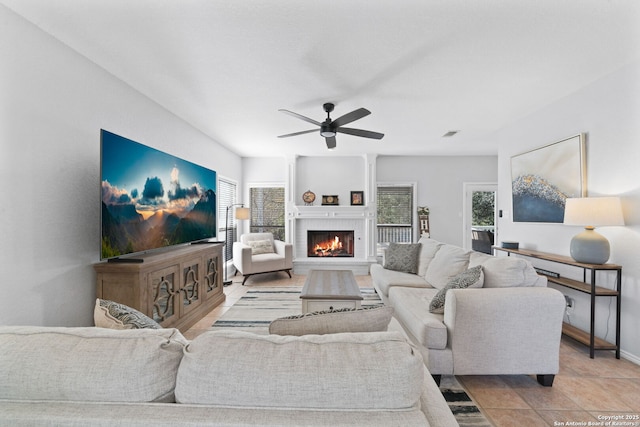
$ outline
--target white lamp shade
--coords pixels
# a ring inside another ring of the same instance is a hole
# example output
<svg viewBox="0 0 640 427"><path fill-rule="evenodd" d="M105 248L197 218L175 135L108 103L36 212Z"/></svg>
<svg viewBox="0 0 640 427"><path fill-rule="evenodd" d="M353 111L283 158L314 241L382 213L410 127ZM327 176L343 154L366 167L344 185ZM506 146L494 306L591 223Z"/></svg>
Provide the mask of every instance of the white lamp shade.
<svg viewBox="0 0 640 427"><path fill-rule="evenodd" d="M235 219L241 220L245 220L249 219L250 215L250 209L245 207L237 207L235 210L235 216L234 214Z"/></svg>
<svg viewBox="0 0 640 427"><path fill-rule="evenodd" d="M587 198L570 198L566 199L564 218L564 225L590 226L592 227L603 226L620 226L624 225L624 221L620 199L619 197L591 197Z"/></svg>

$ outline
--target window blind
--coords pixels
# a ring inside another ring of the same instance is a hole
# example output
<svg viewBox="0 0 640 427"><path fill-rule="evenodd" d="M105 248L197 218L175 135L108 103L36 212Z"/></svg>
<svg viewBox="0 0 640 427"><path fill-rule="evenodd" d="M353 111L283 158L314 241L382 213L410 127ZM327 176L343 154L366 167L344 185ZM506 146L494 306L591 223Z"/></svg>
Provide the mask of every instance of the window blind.
<svg viewBox="0 0 640 427"><path fill-rule="evenodd" d="M285 193L283 187L252 187L250 190L250 199L251 207L250 228L251 232L271 232L277 240L285 240Z"/></svg>

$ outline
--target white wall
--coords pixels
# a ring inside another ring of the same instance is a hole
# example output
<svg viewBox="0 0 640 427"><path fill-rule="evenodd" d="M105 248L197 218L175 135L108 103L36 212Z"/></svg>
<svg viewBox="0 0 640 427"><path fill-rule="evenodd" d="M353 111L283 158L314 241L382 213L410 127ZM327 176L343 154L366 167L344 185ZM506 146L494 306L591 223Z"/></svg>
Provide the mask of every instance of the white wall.
<svg viewBox="0 0 640 427"><path fill-rule="evenodd" d="M239 158L142 95L4 7L0 5L0 50L3 56L0 66L0 175L2 201L0 205L0 278L0 324L20 324L72 326L91 325L96 285L92 264L99 261L100 227L99 132L102 128L199 164L240 181L241 162Z"/></svg>
<svg viewBox="0 0 640 427"><path fill-rule="evenodd" d="M430 235L436 240L456 245L463 246L463 182L497 182L497 156L380 156L377 160L377 183L402 182L417 182L417 192L418 206L428 206L430 210Z"/></svg>
<svg viewBox="0 0 640 427"><path fill-rule="evenodd" d="M636 62L570 96L565 98L505 129L494 136L500 144L499 157L499 191L501 196L498 207L510 215L499 220L501 239L519 241L522 247L565 255L569 255L569 244L572 237L579 232L579 228L553 224L512 223L511 216L510 156L551 143L582 132L587 134L586 152L587 158L587 187L589 196L618 195L622 196L626 227L604 227L597 230L610 241L612 252L609 262L623 265L621 344L623 355L640 363L640 265L638 258L640 251L640 89L640 62ZM615 303L610 306L607 298L599 298L597 307L596 336L615 342ZM584 329L588 327L590 302L588 295L557 287L563 292L576 300L572 323ZM614 287L613 277L606 275L597 282L609 287ZM610 311L612 320L606 322ZM555 265L551 270L559 271Z"/></svg>

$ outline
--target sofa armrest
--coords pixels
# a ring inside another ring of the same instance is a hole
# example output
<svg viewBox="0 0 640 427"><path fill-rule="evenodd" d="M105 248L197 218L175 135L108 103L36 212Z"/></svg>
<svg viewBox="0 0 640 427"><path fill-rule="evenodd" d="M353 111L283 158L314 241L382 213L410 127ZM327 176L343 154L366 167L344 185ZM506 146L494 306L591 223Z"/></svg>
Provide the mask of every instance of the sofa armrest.
<svg viewBox="0 0 640 427"><path fill-rule="evenodd" d="M251 267L252 250L250 246L239 242L233 242L233 264L240 273L245 274L252 274Z"/></svg>
<svg viewBox="0 0 640 427"><path fill-rule="evenodd" d="M532 287L513 288L453 289L447 293L444 314L444 322L448 330L448 344L454 356L454 375L468 375L480 372L484 374L557 374L559 367L559 350L565 303L562 293L552 288Z"/></svg>

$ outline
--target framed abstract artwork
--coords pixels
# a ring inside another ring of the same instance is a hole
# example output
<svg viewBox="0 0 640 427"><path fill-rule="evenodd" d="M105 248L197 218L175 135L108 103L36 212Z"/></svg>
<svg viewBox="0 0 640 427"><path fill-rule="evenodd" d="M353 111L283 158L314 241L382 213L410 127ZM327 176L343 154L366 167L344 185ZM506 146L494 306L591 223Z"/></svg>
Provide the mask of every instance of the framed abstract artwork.
<svg viewBox="0 0 640 427"><path fill-rule="evenodd" d="M585 139L584 134L579 134L568 138L512 157L511 164L513 222L563 223L565 200L569 198L586 196L586 172Z"/></svg>

